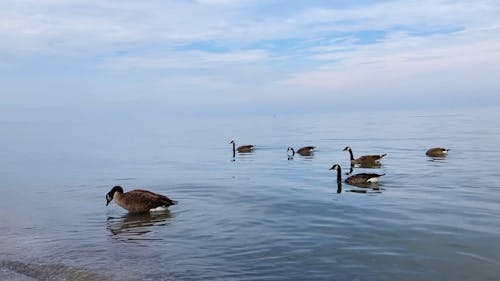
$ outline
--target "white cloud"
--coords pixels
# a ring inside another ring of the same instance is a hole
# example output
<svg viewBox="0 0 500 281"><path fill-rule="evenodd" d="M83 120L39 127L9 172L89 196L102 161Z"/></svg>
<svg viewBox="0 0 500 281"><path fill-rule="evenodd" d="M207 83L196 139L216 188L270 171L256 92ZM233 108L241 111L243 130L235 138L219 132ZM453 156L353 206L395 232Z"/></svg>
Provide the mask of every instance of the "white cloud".
<svg viewBox="0 0 500 281"><path fill-rule="evenodd" d="M400 26L451 26L476 27L498 22L499 6L490 1L390 1L369 5L340 8L318 6L303 10L298 9L285 15L269 12L260 14L267 2L255 1L241 1L211 0L187 1L151 1L146 3L133 1L62 1L54 0L26 1L7 1L0 2L0 36L4 37L1 48L9 51L29 50L86 51L90 50L97 51L120 46L148 46L154 44L171 45L202 41L222 42L227 45L252 44L261 40L271 40L291 38L305 40L330 36L332 32L349 32L378 29L389 29ZM293 6L293 3L283 2L282 5Z"/></svg>
<svg viewBox="0 0 500 281"><path fill-rule="evenodd" d="M312 59L324 60L323 64L315 69L292 74L289 78L278 83L302 90L316 91L344 97L348 92L351 97L357 97L375 94L381 98L410 95L434 96L459 94L476 92L475 88L481 88L481 91L491 93L491 89L498 88L498 81L496 77L500 77L500 58L497 54L500 49L500 28L494 28L487 30L474 30L442 35L437 35L425 37L417 37L404 34L394 35L376 44L357 46L351 51L337 52L328 52L318 55L314 55ZM335 63L329 64L328 60L336 59Z"/></svg>
<svg viewBox="0 0 500 281"><path fill-rule="evenodd" d="M239 51L219 53L197 51L175 52L170 52L166 54L158 54L154 55L130 57L130 56L112 58L104 62L103 66L107 68L126 70L149 69L181 69L204 68L224 65L224 64L247 63L262 61L268 57L268 52L264 50L248 50L244 51Z"/></svg>
<svg viewBox="0 0 500 281"><path fill-rule="evenodd" d="M122 98L111 89L131 89L160 99L166 88L170 89L164 99L170 99L178 89L197 97L205 90L213 89L219 95L231 95L231 100L250 97L255 100L310 99L318 100L344 97L347 92L352 97L365 97L371 95L389 100L395 96L420 94L438 88L450 94L456 90L472 93L479 84L488 92L498 91L499 42L500 6L490 0L468 1L383 1L371 4L348 4L342 7L326 6L323 0L308 5L292 1L210 0L175 1L124 1L84 0L67 1L59 0L6 0L0 2L0 57L9 57L8 63L2 62L0 71L10 74L9 66L30 68L30 62L37 67L48 57L61 59L63 63L53 65L71 67L77 80L78 71L110 75L102 92ZM359 32L381 31L385 36L361 45ZM15 81L9 84L18 87L16 92L28 92ZM159 77L167 72L172 78ZM16 58L22 58L22 64L17 63ZM281 5L287 5L282 9L275 9ZM48 89L58 89L47 84Z"/></svg>

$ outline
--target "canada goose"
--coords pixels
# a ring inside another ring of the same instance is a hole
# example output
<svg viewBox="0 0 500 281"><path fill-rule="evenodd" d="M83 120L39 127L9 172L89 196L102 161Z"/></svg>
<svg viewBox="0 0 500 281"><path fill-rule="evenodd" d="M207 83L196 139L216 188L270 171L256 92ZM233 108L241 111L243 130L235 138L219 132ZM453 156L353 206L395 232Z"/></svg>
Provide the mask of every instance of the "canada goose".
<svg viewBox="0 0 500 281"><path fill-rule="evenodd" d="M432 148L426 151L426 155L430 157L446 157L448 153L449 149L443 148Z"/></svg>
<svg viewBox="0 0 500 281"><path fill-rule="evenodd" d="M368 155L360 156L359 158L355 159L353 155L353 153L351 147L347 146L342 150L346 151L347 150L350 154L351 165L357 166L360 167L367 167L380 166L380 159L387 155L386 154L378 155Z"/></svg>
<svg viewBox="0 0 500 281"><path fill-rule="evenodd" d="M237 148L235 147L235 143L233 140L229 143L233 145L233 158L235 155L236 150L239 153L251 153L253 151L254 147L254 145L246 145L240 146Z"/></svg>
<svg viewBox="0 0 500 281"><path fill-rule="evenodd" d="M361 187L370 187L370 185L374 183L378 183L380 177L385 175L386 174L364 173L360 173L351 176L346 179L345 183ZM336 170L337 172L337 181L341 183L341 169L340 165L336 164L335 164L329 169L332 170Z"/></svg>
<svg viewBox="0 0 500 281"><path fill-rule="evenodd" d="M161 211L166 210L167 207L177 204L177 202L168 198L168 197L145 190L134 190L124 193L122 186L114 186L111 191L107 193L106 198L106 207L114 198L118 205L132 213L138 213L152 211Z"/></svg>
<svg viewBox="0 0 500 281"><path fill-rule="evenodd" d="M313 154L315 147L313 146L306 146L301 148L296 151L291 147L288 147L287 152L290 151L292 152L292 157L297 153L302 156L310 156Z"/></svg>

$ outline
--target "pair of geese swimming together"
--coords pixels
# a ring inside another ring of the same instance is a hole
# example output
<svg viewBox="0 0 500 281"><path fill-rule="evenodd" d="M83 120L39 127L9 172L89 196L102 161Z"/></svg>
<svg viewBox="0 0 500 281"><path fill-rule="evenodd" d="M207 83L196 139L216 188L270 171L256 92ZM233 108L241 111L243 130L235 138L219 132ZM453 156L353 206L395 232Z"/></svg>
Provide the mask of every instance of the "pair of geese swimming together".
<svg viewBox="0 0 500 281"><path fill-rule="evenodd" d="M351 147L348 146L344 148L344 151L348 151L350 155L351 169L352 172L352 167L372 168L376 167L380 167L380 160L388 154L374 155L363 155L355 159ZM359 173L348 177L345 181L345 183L361 187L368 187L372 184L378 183L380 177L386 174L366 173ZM329 170L337 170L337 182L341 183L342 179L341 172L341 166L338 164L334 164Z"/></svg>
<svg viewBox="0 0 500 281"><path fill-rule="evenodd" d="M113 199L121 207L132 213L138 213L156 211L165 211L169 206L177 204L177 201L172 200L166 196L149 191L139 189L125 192L121 186L114 186L106 195L106 207ZM380 177L386 174L366 173L359 173L349 177L344 181L348 184L363 187L368 187L372 184L378 183ZM380 160L387 154L377 155L365 155L358 158L354 158L352 150L348 145L344 150L350 153L351 166L359 167L380 166ZM427 156L435 158L442 158L447 156L449 149L441 148L432 148L426 151ZM335 164L329 169L337 171L337 181L340 185L342 181L341 168L339 164ZM307 146L299 149L296 153L310 155L313 151L315 147L311 146ZM251 152L255 146L252 145L239 146L237 152ZM234 141L230 141L233 145L233 157L236 150ZM295 154L295 152L290 146L288 150Z"/></svg>
<svg viewBox="0 0 500 281"><path fill-rule="evenodd" d="M241 153L252 153L255 147L254 145L246 145L238 146L236 149L236 145L234 141L231 141L230 144L232 144L233 157L235 157L236 153L236 152ZM310 156L313 154L315 147L313 146L307 146L301 148L296 151L291 147L288 147L287 152L291 151L293 157L296 153L304 156Z"/></svg>
<svg viewBox="0 0 500 281"><path fill-rule="evenodd" d="M292 147L288 147L287 152L291 151L292 155L291 154L292 158L296 153L301 155L304 156L310 156L313 154L315 147L313 146L308 146L300 148L296 152ZM232 144L233 150L233 157L235 157L236 153L236 152L241 153L252 153L255 147L254 145L246 145L238 146L236 149L236 145L234 141L231 141L230 144Z"/></svg>

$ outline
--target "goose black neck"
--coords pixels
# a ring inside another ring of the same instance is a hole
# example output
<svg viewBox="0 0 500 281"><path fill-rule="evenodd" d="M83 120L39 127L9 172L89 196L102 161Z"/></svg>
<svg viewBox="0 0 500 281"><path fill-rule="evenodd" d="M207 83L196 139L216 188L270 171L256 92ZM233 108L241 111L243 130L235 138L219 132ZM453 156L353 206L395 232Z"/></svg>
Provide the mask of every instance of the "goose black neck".
<svg viewBox="0 0 500 281"><path fill-rule="evenodd" d="M296 155L295 154L295 150L292 148L290 148L292 152L292 156Z"/></svg>
<svg viewBox="0 0 500 281"><path fill-rule="evenodd" d="M340 164L337 169L337 182L340 183L341 183L342 179L341 178L341 169Z"/></svg>
<svg viewBox="0 0 500 281"><path fill-rule="evenodd" d="M351 149L348 150L348 151L350 155L350 159L351 161L355 160L353 156L353 153Z"/></svg>
<svg viewBox="0 0 500 281"><path fill-rule="evenodd" d="M233 154L233 159L235 156L235 144L236 143L232 142Z"/></svg>
<svg viewBox="0 0 500 281"><path fill-rule="evenodd" d="M114 194L116 192L123 194L124 192L122 187L120 186L114 186L110 192L112 194Z"/></svg>

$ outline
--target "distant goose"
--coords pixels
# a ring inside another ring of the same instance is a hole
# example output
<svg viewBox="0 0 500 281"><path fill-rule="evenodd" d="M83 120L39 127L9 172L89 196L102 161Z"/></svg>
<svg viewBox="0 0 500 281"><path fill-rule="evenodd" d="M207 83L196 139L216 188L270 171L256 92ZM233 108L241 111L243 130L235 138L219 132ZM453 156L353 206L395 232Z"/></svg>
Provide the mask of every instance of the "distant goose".
<svg viewBox="0 0 500 281"><path fill-rule="evenodd" d="M351 176L346 179L345 183L352 185L363 187L370 187L371 184L378 183L380 177L385 175L386 174L364 173L360 173ZM332 170L336 170L337 172L337 181L341 183L341 169L340 165L336 164L335 164L329 169Z"/></svg>
<svg viewBox="0 0 500 281"><path fill-rule="evenodd" d="M443 148L432 148L426 151L426 155L430 157L446 157L448 153L449 149Z"/></svg>
<svg viewBox="0 0 500 281"><path fill-rule="evenodd" d="M253 151L254 149L254 145L246 145L240 146L237 148L235 147L235 143L236 142L232 141L229 143L232 144L233 148L233 158L235 155L236 150L239 153L249 153Z"/></svg>
<svg viewBox="0 0 500 281"><path fill-rule="evenodd" d="M315 147L313 146L306 146L301 148L296 151L291 147L288 147L287 152L290 151L292 152L292 156L294 156L296 152L297 153L300 155L305 156L310 156L313 154Z"/></svg>
<svg viewBox="0 0 500 281"><path fill-rule="evenodd" d="M350 154L351 165L363 167L378 166L380 165L380 159L387 155L388 154L376 155L368 155L360 156L359 158L355 159L353 155L353 153L351 147L347 146L342 150L346 151L347 150Z"/></svg>
<svg viewBox="0 0 500 281"><path fill-rule="evenodd" d="M138 213L152 211L161 211L166 210L169 206L177 204L177 202L168 198L168 197L145 190L134 190L124 193L122 186L114 186L111 191L107 193L106 198L107 201L106 206L114 199L118 205L132 213Z"/></svg>

